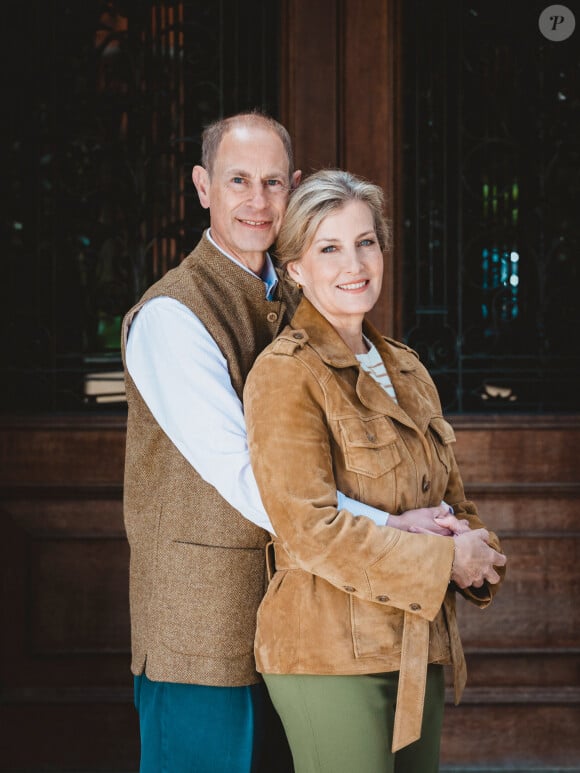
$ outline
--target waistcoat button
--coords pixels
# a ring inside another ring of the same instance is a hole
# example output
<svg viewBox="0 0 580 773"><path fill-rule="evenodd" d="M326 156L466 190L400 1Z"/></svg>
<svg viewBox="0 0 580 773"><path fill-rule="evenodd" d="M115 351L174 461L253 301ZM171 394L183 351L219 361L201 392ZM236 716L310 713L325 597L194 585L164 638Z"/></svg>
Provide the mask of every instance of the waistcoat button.
<svg viewBox="0 0 580 773"><path fill-rule="evenodd" d="M385 602L389 601L389 597L385 595L380 595L376 597L376 600L380 602Z"/></svg>
<svg viewBox="0 0 580 773"><path fill-rule="evenodd" d="M343 589L348 592L354 592L357 590L352 586L343 586Z"/></svg>
<svg viewBox="0 0 580 773"><path fill-rule="evenodd" d="M370 442L374 442L376 441L376 437L375 435L371 433L367 433L367 438Z"/></svg>
<svg viewBox="0 0 580 773"><path fill-rule="evenodd" d="M278 317L278 314L274 312L269 312L267 315L267 319L269 322L273 322L277 321Z"/></svg>
<svg viewBox="0 0 580 773"><path fill-rule="evenodd" d="M421 609L421 605L418 603L412 603L409 605L411 610L416 611L420 610Z"/></svg>

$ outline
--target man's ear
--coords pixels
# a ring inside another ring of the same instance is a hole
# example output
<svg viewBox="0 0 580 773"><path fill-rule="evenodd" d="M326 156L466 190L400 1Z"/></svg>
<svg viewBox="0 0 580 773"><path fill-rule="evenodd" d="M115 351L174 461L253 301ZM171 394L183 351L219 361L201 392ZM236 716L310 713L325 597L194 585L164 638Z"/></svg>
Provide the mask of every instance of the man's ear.
<svg viewBox="0 0 580 773"><path fill-rule="evenodd" d="M292 178L292 190L296 188L299 184L302 176L302 174L301 170L297 170L293 173Z"/></svg>
<svg viewBox="0 0 580 773"><path fill-rule="evenodd" d="M194 165L192 172L192 177L193 183L197 191L200 202L203 208L208 209L210 205L210 197L209 193L210 189L210 183L209 176L205 168L199 165Z"/></svg>

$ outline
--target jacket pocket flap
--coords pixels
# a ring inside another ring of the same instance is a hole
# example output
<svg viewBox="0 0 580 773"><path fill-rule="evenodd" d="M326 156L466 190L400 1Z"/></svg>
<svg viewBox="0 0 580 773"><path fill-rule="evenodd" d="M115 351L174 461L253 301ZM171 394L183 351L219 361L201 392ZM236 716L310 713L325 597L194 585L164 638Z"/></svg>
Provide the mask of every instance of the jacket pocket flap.
<svg viewBox="0 0 580 773"><path fill-rule="evenodd" d="M430 427L437 436L441 442L441 443L446 444L452 443L456 441L456 437L453 428L443 417L435 416L430 419L429 424Z"/></svg>
<svg viewBox="0 0 580 773"><path fill-rule="evenodd" d="M345 439L347 446L352 446L370 448L381 448L396 442L397 438L397 434L386 418L382 416L378 416L366 418L361 416L360 416L339 419L339 424Z"/></svg>
<svg viewBox="0 0 580 773"><path fill-rule="evenodd" d="M401 459L397 445L398 436L388 419L383 416L378 416L367 418L361 416L340 418L338 421L342 437L341 441L347 470L369 477L375 478L390 472L399 464Z"/></svg>

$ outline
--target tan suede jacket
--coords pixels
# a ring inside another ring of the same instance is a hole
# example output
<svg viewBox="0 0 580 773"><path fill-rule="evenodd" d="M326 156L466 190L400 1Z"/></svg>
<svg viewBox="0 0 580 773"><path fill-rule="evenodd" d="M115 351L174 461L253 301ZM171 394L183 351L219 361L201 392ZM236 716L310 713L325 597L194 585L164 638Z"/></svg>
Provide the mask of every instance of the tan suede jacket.
<svg viewBox="0 0 580 773"><path fill-rule="evenodd" d="M366 372L332 326L304 298L287 328L257 359L243 391L252 466L274 529L275 572L259 610L255 650L258 672L267 673L359 674L401 670L393 750L416 740L420 728L427 663L454 663L456 702L465 684L465 664L455 616L455 587L450 581L454 549L453 538L407 533L337 509L337 491L394 514L415 508L438 505L443 499L453 506L458 517L468 519L472 528L483 527L473 503L467 502L452 447L456 435L443 416L436 388L416 354L405 345L380 336L367 321L363 329L382 355L397 395L398 406ZM480 607L488 605L498 585L462 593ZM492 546L500 549L496 535L492 535Z"/></svg>

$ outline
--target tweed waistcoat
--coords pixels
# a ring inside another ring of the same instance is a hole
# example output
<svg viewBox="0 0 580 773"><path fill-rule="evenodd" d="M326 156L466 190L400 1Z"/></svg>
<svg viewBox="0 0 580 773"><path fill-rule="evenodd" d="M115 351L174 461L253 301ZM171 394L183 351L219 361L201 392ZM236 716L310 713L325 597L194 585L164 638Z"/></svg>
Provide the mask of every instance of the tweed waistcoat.
<svg viewBox="0 0 580 773"><path fill-rule="evenodd" d="M130 568L130 595L133 674L145 672L152 680L227 686L248 685L258 681L253 654L256 613L265 589L264 550L269 534L244 518L189 464L157 423L125 368L128 411L124 491L124 519L131 551ZM245 379L256 357L287 322L296 304L292 293L281 280L272 301L266 300L263 282L225 257L204 236L197 247L183 262L151 287L127 314L123 326L123 358L131 320L147 300L163 296L174 298L196 313L226 358L234 389L241 398Z"/></svg>

